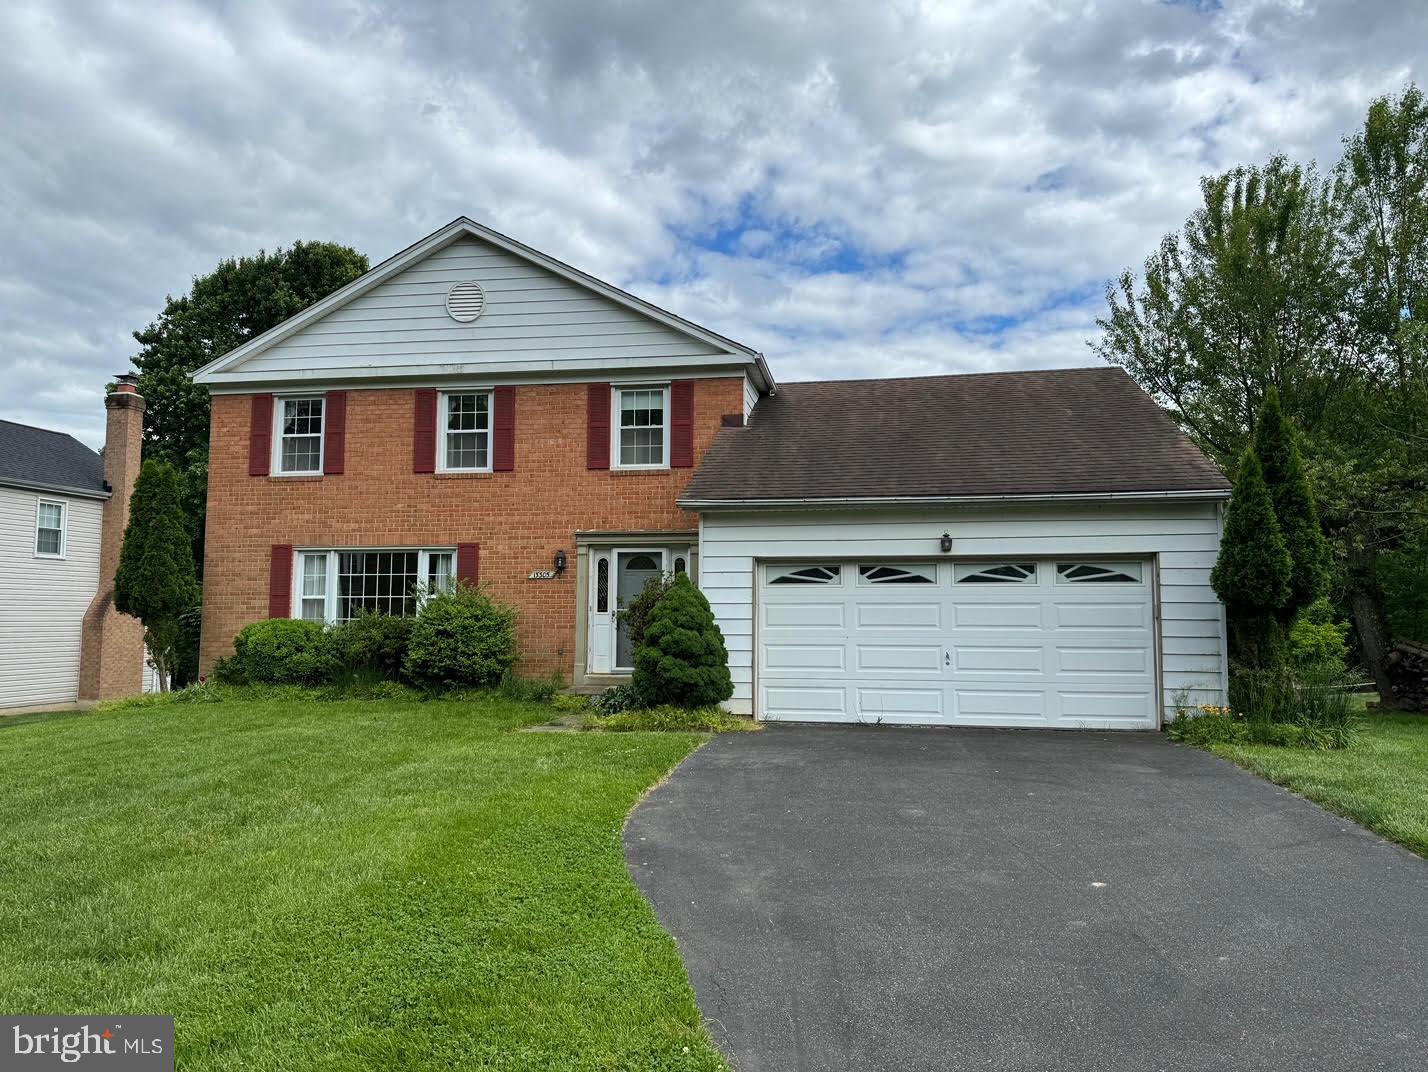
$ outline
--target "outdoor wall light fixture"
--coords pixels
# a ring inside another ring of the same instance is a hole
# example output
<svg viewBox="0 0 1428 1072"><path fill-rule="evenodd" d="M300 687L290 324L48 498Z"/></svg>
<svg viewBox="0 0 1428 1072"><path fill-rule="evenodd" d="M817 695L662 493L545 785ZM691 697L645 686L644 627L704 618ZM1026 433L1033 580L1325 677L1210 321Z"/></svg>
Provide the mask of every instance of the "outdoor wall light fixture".
<svg viewBox="0 0 1428 1072"><path fill-rule="evenodd" d="M560 575L567 567L567 556L565 550L561 549L555 552L553 563L556 573Z"/></svg>
<svg viewBox="0 0 1428 1072"><path fill-rule="evenodd" d="M953 542L949 532L944 532L940 539L940 545L942 553L950 553L952 550Z"/></svg>

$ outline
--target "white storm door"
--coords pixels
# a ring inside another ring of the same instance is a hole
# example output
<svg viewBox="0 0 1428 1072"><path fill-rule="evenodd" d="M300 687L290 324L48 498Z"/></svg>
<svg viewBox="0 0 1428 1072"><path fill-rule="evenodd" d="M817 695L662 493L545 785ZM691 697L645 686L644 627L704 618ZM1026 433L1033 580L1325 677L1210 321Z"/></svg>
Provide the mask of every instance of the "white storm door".
<svg viewBox="0 0 1428 1072"><path fill-rule="evenodd" d="M637 598L649 581L662 575L666 569L667 550L663 548L620 549L614 552L614 619L613 636L614 668L617 672L633 670L633 647L619 619L619 612Z"/></svg>
<svg viewBox="0 0 1428 1072"><path fill-rule="evenodd" d="M590 587L588 609L587 650L587 673L610 673L613 669L614 621L614 554L611 548L592 548L589 553L589 575Z"/></svg>

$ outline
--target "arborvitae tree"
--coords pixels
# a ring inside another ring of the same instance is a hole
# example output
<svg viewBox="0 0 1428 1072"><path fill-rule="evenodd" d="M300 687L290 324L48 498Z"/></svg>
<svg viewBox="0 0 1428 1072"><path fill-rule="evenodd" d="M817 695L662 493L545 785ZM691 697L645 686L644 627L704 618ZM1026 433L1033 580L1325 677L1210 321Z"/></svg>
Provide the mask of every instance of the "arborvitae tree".
<svg viewBox="0 0 1428 1072"><path fill-rule="evenodd" d="M1272 502L1275 516L1292 563L1289 597L1279 611L1280 620L1287 623L1320 596L1326 583L1329 567L1329 549L1321 527L1316 501L1299 450L1296 430L1283 412L1277 390L1270 387L1256 421L1254 446Z"/></svg>
<svg viewBox="0 0 1428 1072"><path fill-rule="evenodd" d="M685 574L679 573L651 612L644 633L643 644L636 650L633 683L644 701L656 705L667 704L690 709L715 705L729 699L733 690L726 647L708 601Z"/></svg>
<svg viewBox="0 0 1428 1072"><path fill-rule="evenodd" d="M143 622L150 657L165 688L179 654L177 648L184 629L183 617L200 602L200 591L196 580L190 532L181 502L183 484L179 472L169 463L152 460L145 462L135 484L115 582L115 607Z"/></svg>
<svg viewBox="0 0 1428 1072"><path fill-rule="evenodd" d="M1282 659L1282 630L1278 616L1291 595L1292 560L1276 518L1272 499L1255 452L1250 447L1242 457L1234 482L1218 559L1211 573L1211 584L1228 609L1231 625L1232 657L1241 664L1253 667L1270 667Z"/></svg>

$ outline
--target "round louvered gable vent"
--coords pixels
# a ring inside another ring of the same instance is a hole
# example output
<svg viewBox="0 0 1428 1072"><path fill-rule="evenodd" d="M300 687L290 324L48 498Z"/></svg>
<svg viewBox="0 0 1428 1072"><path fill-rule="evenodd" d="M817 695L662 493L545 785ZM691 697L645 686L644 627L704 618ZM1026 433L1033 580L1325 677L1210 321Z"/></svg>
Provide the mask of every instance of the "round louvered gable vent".
<svg viewBox="0 0 1428 1072"><path fill-rule="evenodd" d="M484 291L480 284L474 281L465 281L453 284L449 290L446 301L446 308L449 315L458 322L467 323L475 321L483 312L485 300Z"/></svg>

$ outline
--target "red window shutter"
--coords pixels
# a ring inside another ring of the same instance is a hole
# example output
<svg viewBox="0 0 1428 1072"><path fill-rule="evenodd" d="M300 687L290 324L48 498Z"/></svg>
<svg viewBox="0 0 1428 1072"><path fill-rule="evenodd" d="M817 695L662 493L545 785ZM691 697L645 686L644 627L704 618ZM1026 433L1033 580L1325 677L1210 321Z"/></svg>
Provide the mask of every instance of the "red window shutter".
<svg viewBox="0 0 1428 1072"><path fill-rule="evenodd" d="M251 401L249 476L266 476L270 473L272 441L273 411L274 398L272 394L255 394Z"/></svg>
<svg viewBox="0 0 1428 1072"><path fill-rule="evenodd" d="M293 545L272 545L270 563L269 600L268 618L289 618L292 613L292 593Z"/></svg>
<svg viewBox="0 0 1428 1072"><path fill-rule="evenodd" d="M494 389L493 424L493 470L498 472L515 470L515 387L503 386Z"/></svg>
<svg viewBox="0 0 1428 1072"><path fill-rule="evenodd" d="M415 392L415 410L413 440L413 473L431 473L435 471L436 453L437 392L433 389L420 389Z"/></svg>
<svg viewBox="0 0 1428 1072"><path fill-rule="evenodd" d="M345 470L345 428L347 395L347 391L332 391L326 393L324 407L324 474L342 474Z"/></svg>
<svg viewBox="0 0 1428 1072"><path fill-rule="evenodd" d="M459 582L466 585L474 586L479 583L479 543L463 543L457 545L456 562L456 575Z"/></svg>
<svg viewBox="0 0 1428 1072"><path fill-rule="evenodd" d="M672 468L691 468L694 463L693 430L694 414L694 380L678 380L671 383L671 423L670 464Z"/></svg>
<svg viewBox="0 0 1428 1072"><path fill-rule="evenodd" d="M611 387L609 383L590 383L587 392L587 469L610 469L611 430Z"/></svg>

